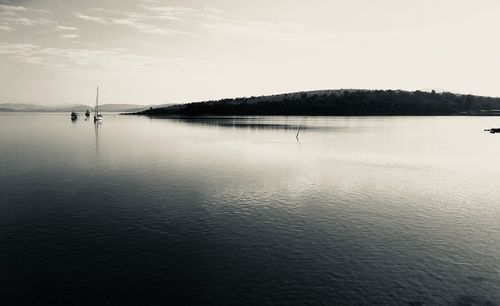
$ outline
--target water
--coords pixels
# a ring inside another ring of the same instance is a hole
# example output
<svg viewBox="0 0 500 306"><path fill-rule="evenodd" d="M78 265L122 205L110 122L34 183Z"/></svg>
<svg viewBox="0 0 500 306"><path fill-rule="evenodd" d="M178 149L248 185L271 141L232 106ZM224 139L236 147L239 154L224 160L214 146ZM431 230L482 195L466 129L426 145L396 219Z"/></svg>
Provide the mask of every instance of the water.
<svg viewBox="0 0 500 306"><path fill-rule="evenodd" d="M115 304L160 305L176 302L185 304L240 305L284 304L289 305L322 304L332 305L409 304L500 305L500 167L500 136L487 133L482 129L500 126L500 119L493 117L380 117L364 118L262 117L191 120L148 119L144 117L107 115L100 126L81 118L72 124L68 114L34 114L0 113L0 288L2 304ZM298 125L302 126L298 142L295 137Z"/></svg>

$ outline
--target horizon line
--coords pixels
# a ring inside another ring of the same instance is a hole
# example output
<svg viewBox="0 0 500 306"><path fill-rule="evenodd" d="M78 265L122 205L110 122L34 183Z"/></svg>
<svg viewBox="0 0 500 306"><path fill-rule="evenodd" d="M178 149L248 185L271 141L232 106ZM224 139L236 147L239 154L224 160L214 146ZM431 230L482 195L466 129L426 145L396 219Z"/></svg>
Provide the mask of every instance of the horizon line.
<svg viewBox="0 0 500 306"><path fill-rule="evenodd" d="M439 94L448 93L456 95L471 96L491 98L500 98L500 96L485 95L481 94L463 93L440 89L417 89L413 90L403 89L389 89L357 88L338 88L334 89L330 88L331 89L317 89L283 92L269 94L251 95L245 95L228 97L218 98L210 98L199 100L193 100L182 102L151 103L142 104L144 103L126 102L128 103L114 102L104 103L101 105L125 105L148 106L170 105L183 104L202 102L217 101L235 99L242 99L256 97L264 97L268 96L270 97L291 94L295 94L312 92L331 91L342 91L346 90L357 91L391 91L414 92L430 92L434 91ZM74 106L92 106L91 104L77 103L49 104L45 104L36 102L0 102L0 105L6 104L27 105L31 105L43 107L43 106L52 108Z"/></svg>

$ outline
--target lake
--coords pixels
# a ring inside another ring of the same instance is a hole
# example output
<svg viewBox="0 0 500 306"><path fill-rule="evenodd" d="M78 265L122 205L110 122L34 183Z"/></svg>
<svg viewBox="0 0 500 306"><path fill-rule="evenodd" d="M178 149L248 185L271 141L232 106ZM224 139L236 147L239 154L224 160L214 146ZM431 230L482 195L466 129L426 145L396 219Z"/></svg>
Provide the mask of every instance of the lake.
<svg viewBox="0 0 500 306"><path fill-rule="evenodd" d="M61 304L65 305L112 304L160 305L173 303L213 305L354 305L382 304L395 305L500 305L500 135L483 132L485 128L500 127L500 117L246 117L187 119L164 119L106 114L102 123L96 125L82 116L74 123L68 114L30 113L0 113L0 288L2 304Z"/></svg>

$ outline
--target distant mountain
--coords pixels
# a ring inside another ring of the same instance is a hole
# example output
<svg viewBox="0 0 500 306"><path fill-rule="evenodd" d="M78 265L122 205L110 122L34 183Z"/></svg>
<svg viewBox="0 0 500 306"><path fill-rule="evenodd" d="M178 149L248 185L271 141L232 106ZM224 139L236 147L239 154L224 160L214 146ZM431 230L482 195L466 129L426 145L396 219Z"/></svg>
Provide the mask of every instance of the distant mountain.
<svg viewBox="0 0 500 306"><path fill-rule="evenodd" d="M21 112L68 112L75 111L83 112L87 110L94 110L94 106L84 105L83 104L69 105L48 106L29 104L4 103L0 103L0 112L14 111ZM120 104L104 104L99 106L100 111L107 112L138 112L149 109L152 105L121 104Z"/></svg>
<svg viewBox="0 0 500 306"><path fill-rule="evenodd" d="M494 110L500 109L500 98L455 94L446 92L438 93L434 91L428 92L419 91L383 90L343 89L339 90L325 90L289 93L267 96L240 98L182 104L149 109L135 114L148 115L200 116L209 115L296 115L323 116L355 116L390 115L458 115L462 114L479 115L485 115L492 114Z"/></svg>
<svg viewBox="0 0 500 306"><path fill-rule="evenodd" d="M6 110L11 111L22 111L39 110L45 108L44 106L37 105L31 104L3 103L1 103L0 106L1 109L3 109L2 111Z"/></svg>
<svg viewBox="0 0 500 306"><path fill-rule="evenodd" d="M78 105L63 105L51 107L46 107L38 111L49 112L69 112L74 111L83 112L91 108L90 106L81 104L76 104Z"/></svg>

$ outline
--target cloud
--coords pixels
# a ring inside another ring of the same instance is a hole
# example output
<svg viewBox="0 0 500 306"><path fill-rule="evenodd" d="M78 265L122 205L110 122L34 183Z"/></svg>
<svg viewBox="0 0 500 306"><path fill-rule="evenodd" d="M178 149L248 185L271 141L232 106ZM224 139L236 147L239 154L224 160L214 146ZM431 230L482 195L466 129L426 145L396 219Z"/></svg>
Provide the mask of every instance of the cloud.
<svg viewBox="0 0 500 306"><path fill-rule="evenodd" d="M27 11L27 8L20 6L8 5L4 4L0 4L0 12L14 12Z"/></svg>
<svg viewBox="0 0 500 306"><path fill-rule="evenodd" d="M75 27L69 26L58 25L57 27L56 25L56 30L61 31L74 31L79 30Z"/></svg>
<svg viewBox="0 0 500 306"><path fill-rule="evenodd" d="M75 13L75 16L80 19L94 22L102 24L113 24L113 21L109 19L106 18L96 17L91 16L80 13L76 12L78 13Z"/></svg>
<svg viewBox="0 0 500 306"><path fill-rule="evenodd" d="M69 72L79 70L101 71L105 70L112 71L129 71L135 69L139 70L150 69L164 69L169 66L176 65L188 66L205 64L203 61L179 58L161 58L131 54L126 49L118 48L107 50L102 50L79 48L64 48L42 47L34 44L0 43L0 58L7 58L20 63L43 66L65 72Z"/></svg>
<svg viewBox="0 0 500 306"><path fill-rule="evenodd" d="M34 9L33 11L40 13L44 13L49 14L47 13L52 13L52 12L51 10L43 9Z"/></svg>
<svg viewBox="0 0 500 306"><path fill-rule="evenodd" d="M147 9L146 10L158 13L162 15L179 16L179 15L188 14L195 12L196 10L192 8L184 7L163 6L144 6L143 8Z"/></svg>
<svg viewBox="0 0 500 306"><path fill-rule="evenodd" d="M40 47L32 44L18 44L0 43L0 55L15 56L20 54L24 54L25 55Z"/></svg>
<svg viewBox="0 0 500 306"><path fill-rule="evenodd" d="M33 16L27 17L26 14L30 15L30 10L25 7L21 6L8 5L4 4L0 4L0 25L4 31L10 31L15 30L13 26L17 25L26 26L33 26L46 25L56 23L49 19L45 18L31 17ZM45 13L50 11L38 9L35 9L31 12L40 13Z"/></svg>
<svg viewBox="0 0 500 306"><path fill-rule="evenodd" d="M125 26L136 29L144 33L164 35L183 34L199 31L211 34L217 34L241 36L267 37L271 39L276 38L276 36L294 35L304 30L302 25L295 23L279 22L281 23L250 21L233 19L223 16L224 12L222 10L212 7L205 7L200 10L188 7L174 6L142 5L142 11L129 12L97 8L90 9L91 13L76 12L75 16L80 19L103 25L110 25Z"/></svg>
<svg viewBox="0 0 500 306"><path fill-rule="evenodd" d="M239 20L227 18L223 18L216 16L211 16L208 21L201 25L202 28L212 34L237 35L261 37L274 38L278 35L283 36L297 35L305 30L305 26L297 23L287 22L279 22L279 23L255 21Z"/></svg>
<svg viewBox="0 0 500 306"><path fill-rule="evenodd" d="M77 34L65 34L61 35L61 38L70 39L74 39L79 37L79 35Z"/></svg>
<svg viewBox="0 0 500 306"><path fill-rule="evenodd" d="M43 18L36 18L30 19L32 18L18 17L0 17L0 22L1 22L8 25L15 25L32 26L43 25L54 24L55 22L49 19Z"/></svg>
<svg viewBox="0 0 500 306"><path fill-rule="evenodd" d="M216 14L222 14L225 12L221 10L216 8L210 7L205 7L205 11L206 10L211 13Z"/></svg>
<svg viewBox="0 0 500 306"><path fill-rule="evenodd" d="M158 24L157 21L166 20L179 20L177 16L182 12L188 12L185 8L168 9L165 7L154 7L159 10L157 14L153 14L132 12L124 12L108 10L94 9L96 11L102 12L107 14L107 16L99 16L84 14L79 12L75 12L75 16L80 19L104 25L118 25L127 26L139 30L140 32L153 34L168 35L181 34L186 32L172 28L171 26L167 27L163 24Z"/></svg>
<svg viewBox="0 0 500 306"><path fill-rule="evenodd" d="M3 31L8 32L13 31L13 28L5 25L0 25L0 31Z"/></svg>

